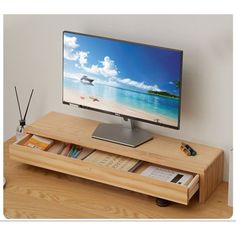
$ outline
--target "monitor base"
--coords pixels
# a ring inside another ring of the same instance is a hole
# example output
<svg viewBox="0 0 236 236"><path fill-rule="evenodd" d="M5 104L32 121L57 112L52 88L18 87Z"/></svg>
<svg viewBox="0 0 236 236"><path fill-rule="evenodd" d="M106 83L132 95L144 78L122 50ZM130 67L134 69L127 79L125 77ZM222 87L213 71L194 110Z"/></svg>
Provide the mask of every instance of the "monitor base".
<svg viewBox="0 0 236 236"><path fill-rule="evenodd" d="M152 134L144 130L136 128L129 128L122 126L124 125L116 124L109 124L101 123L103 124L99 124L95 130L92 135L92 138L94 138L106 141L113 142L118 144L125 145L131 147L136 147L152 139L153 138Z"/></svg>

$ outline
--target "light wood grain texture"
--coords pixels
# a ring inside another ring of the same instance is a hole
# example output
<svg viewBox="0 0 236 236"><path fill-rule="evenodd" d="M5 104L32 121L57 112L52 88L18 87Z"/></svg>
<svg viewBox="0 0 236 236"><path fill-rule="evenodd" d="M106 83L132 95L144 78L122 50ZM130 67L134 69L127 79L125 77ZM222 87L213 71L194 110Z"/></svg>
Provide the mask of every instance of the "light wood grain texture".
<svg viewBox="0 0 236 236"><path fill-rule="evenodd" d="M188 189L188 197L187 195L188 202L192 197L195 193L196 193L199 188L199 179L200 179L199 175L196 175L190 183L189 182Z"/></svg>
<svg viewBox="0 0 236 236"><path fill-rule="evenodd" d="M135 148L133 148L96 139L90 138L93 132L99 123L94 121L60 113L50 112L45 116L30 125L26 129L27 132L40 135L57 140L73 143L87 147L135 158L154 163L187 171L194 173L203 173L208 168L218 155L219 155L223 152L221 149L209 147L209 146L197 144L185 141L190 144L193 148L197 150L198 155L193 158L187 157L180 149L180 144L184 141L168 137L158 135L154 135L154 139Z"/></svg>
<svg viewBox="0 0 236 236"><path fill-rule="evenodd" d="M142 176L138 173L132 173L118 170L111 168L96 165L92 163L88 162L81 161L80 159L73 159L52 153L35 149L21 145L24 142L32 135L28 134L25 138L11 145L10 146L10 157L15 160L28 164L52 170L57 171L75 176L82 177L88 179L134 191L156 197L158 197L184 204L188 204L189 200L190 200L189 195L189 186L197 185L199 180L199 176L194 178L188 186L180 185L173 183L165 182L153 179L148 177Z"/></svg>
<svg viewBox="0 0 236 236"><path fill-rule="evenodd" d="M50 218L63 219L81 219L114 218L112 219L123 218L131 219L144 218L161 219L172 218L209 218L213 219L220 218L229 218L232 214L232 208L227 206L227 183L223 183L218 186L216 190L204 204L199 204L197 194L193 197L188 206L172 203L168 208L161 208L155 205L155 198L145 195L80 178L28 165L9 159L9 144L16 140L12 139L4 143L4 175L7 179L7 183L4 192L4 214L7 218L16 219L24 219L28 218L35 219Z"/></svg>
<svg viewBox="0 0 236 236"><path fill-rule="evenodd" d="M154 139L135 148L128 147L91 138L93 132L97 126L99 122L54 112L51 112L27 127L26 131L32 134L36 134L57 140L73 143L87 147L134 158L146 161L152 163L194 173L199 174L200 178L199 201L203 204L213 192L218 185L223 181L223 151L220 149L176 139L159 135L154 135ZM198 152L197 156L191 157L186 156L180 149L181 142L184 141L191 145Z"/></svg>

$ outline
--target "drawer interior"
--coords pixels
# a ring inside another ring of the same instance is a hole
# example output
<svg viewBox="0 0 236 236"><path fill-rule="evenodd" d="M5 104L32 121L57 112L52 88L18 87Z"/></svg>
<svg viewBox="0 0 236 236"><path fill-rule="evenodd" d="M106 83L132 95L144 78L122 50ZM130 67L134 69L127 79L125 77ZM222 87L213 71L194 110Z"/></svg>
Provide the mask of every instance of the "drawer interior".
<svg viewBox="0 0 236 236"><path fill-rule="evenodd" d="M90 154L96 150L90 148L84 147L83 148L80 154L79 155L80 159L84 159L85 158ZM28 134L24 136L16 142L14 143L21 146L25 146L23 145L34 135L30 134ZM45 152L50 154L54 154L58 156L62 156L62 155L54 153L49 153L48 150L46 150L41 152ZM26 146L24 147L29 148L31 147L27 147ZM59 140L55 140L53 141L57 141ZM33 149L32 147L31 149Z"/></svg>
<svg viewBox="0 0 236 236"><path fill-rule="evenodd" d="M185 185L179 185L176 183L168 182L164 182L161 180L156 179L152 177L142 175L143 171L152 166L164 168L161 166L148 162L142 161L140 165L132 172L128 172L119 170L109 167L100 166L96 164L90 162L90 163L83 161L91 154L97 151L84 147L83 148L80 154L81 155L79 159L73 159L66 156L61 156L63 155L52 153L47 152L49 151L36 150L33 148L25 146L24 145L25 142L32 137L32 134L27 134L18 141L13 144L19 146L20 146L32 153L43 154L44 157L53 158L56 165L56 160L71 163L78 166L78 172L84 168L83 171L87 168L90 172L93 170L97 171L102 175L106 175L109 179L109 174L112 175L119 176L119 178L125 178L133 180L138 181L142 184L148 183L153 186L158 186L169 191L168 189L174 189L178 195L178 193L184 194L186 195L186 199L185 203L187 203L198 190L199 188L199 175L193 173L189 173L184 171L184 173L191 174L193 178ZM99 175L97 175L98 182L101 182L111 184L113 183L112 181L107 181L103 180L99 181ZM113 186L124 187L126 184L120 185L122 184L115 184ZM82 174L76 175L79 176L88 178L87 176ZM134 190L135 188L127 187L127 189ZM167 168L175 171L179 171L174 169L168 167ZM70 173L67 171L61 171L65 173ZM32 164L32 158L30 163L29 161L28 164ZM36 158L40 158L39 154ZM48 167L48 169L56 169ZM95 178L89 178L95 180ZM153 196L155 194L149 194ZM174 201L175 199L174 195L173 197ZM114 179L114 183L116 180Z"/></svg>

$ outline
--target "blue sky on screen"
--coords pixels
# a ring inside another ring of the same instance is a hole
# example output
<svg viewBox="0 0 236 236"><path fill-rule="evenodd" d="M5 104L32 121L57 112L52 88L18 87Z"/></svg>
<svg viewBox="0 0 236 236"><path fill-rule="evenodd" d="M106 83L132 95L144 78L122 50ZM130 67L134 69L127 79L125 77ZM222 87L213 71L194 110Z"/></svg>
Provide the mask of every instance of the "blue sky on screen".
<svg viewBox="0 0 236 236"><path fill-rule="evenodd" d="M122 88L145 92L148 90L163 91L167 91L174 94L179 95L179 91L174 82L179 80L180 76L180 71L181 55L180 51L170 50L125 42L71 33L64 33L64 76L78 79L85 75L95 79L95 83L101 83Z"/></svg>

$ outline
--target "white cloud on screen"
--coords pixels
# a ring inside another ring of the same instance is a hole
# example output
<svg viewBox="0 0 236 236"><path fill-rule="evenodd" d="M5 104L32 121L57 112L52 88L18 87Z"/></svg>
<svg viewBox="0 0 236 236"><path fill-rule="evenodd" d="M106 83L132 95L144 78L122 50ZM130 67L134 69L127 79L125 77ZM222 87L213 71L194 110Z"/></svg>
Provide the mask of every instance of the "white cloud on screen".
<svg viewBox="0 0 236 236"><path fill-rule="evenodd" d="M100 74L107 78L115 78L118 74L117 66L116 66L114 61L110 59L110 57L109 56L105 56L103 61L101 61L99 62L103 65L101 66L97 65L93 65L90 67L83 67L84 70L90 73L96 74Z"/></svg>
<svg viewBox="0 0 236 236"><path fill-rule="evenodd" d="M78 44L77 43L77 38L75 37L69 37L65 35L64 36L64 47L68 48L72 48L74 49L78 47L80 45Z"/></svg>
<svg viewBox="0 0 236 236"><path fill-rule="evenodd" d="M76 61L78 58L78 54L75 50L78 46L79 48L79 44L77 44L77 40L76 37L69 37L65 35L64 36L64 58L68 60Z"/></svg>
<svg viewBox="0 0 236 236"><path fill-rule="evenodd" d="M96 65L92 65L89 69L89 67L84 68L86 71L94 74L99 74L100 72L100 68Z"/></svg>
<svg viewBox="0 0 236 236"><path fill-rule="evenodd" d="M79 60L78 61L81 66L85 65L87 62L87 60L89 52L82 51L78 51L77 49L79 46L78 42L76 37L69 37L65 35L64 38L64 58L68 60L75 61Z"/></svg>
<svg viewBox="0 0 236 236"><path fill-rule="evenodd" d="M81 66L85 66L83 65L87 64L87 60L89 52L79 51L78 54L78 59Z"/></svg>
<svg viewBox="0 0 236 236"><path fill-rule="evenodd" d="M109 58L111 57L106 56L102 62L101 62L103 66L101 69L101 73L106 77L116 77L118 75L117 66L116 66L114 61Z"/></svg>
<svg viewBox="0 0 236 236"><path fill-rule="evenodd" d="M73 52L73 49L65 49L64 47L64 58L68 60L75 61L78 59L78 54Z"/></svg>
<svg viewBox="0 0 236 236"><path fill-rule="evenodd" d="M132 80L128 78L124 78L126 79L118 79L118 80L120 83L135 87L141 89L145 90L149 90L160 91L159 87L157 85L151 86L153 85L148 85L143 82L139 82Z"/></svg>

